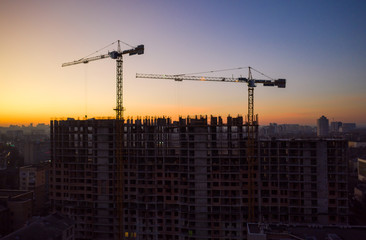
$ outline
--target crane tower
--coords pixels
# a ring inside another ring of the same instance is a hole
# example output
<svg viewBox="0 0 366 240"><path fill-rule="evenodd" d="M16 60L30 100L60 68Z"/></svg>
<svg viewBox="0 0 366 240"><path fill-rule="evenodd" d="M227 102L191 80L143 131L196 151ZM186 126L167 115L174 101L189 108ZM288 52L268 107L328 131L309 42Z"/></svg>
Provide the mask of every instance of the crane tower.
<svg viewBox="0 0 366 240"><path fill-rule="evenodd" d="M123 70L122 65L123 61L122 56L126 54L132 55L136 55L136 54L140 55L144 53L144 45L138 45L137 47L127 50L121 51L120 40L117 41L118 44L117 51L108 52L107 54L86 58L82 58L71 62L63 63L62 66L63 67L79 64L83 63L86 64L92 61L108 58L116 59L116 108L114 109L116 112L116 119L122 121L124 108L123 107Z"/></svg>

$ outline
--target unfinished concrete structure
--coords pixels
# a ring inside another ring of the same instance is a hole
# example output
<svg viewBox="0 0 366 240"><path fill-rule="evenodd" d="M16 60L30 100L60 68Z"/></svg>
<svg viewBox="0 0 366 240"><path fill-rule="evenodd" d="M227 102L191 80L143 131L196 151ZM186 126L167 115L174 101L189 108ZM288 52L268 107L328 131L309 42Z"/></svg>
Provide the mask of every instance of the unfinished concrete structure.
<svg viewBox="0 0 366 240"><path fill-rule="evenodd" d="M234 118L228 117L225 125L220 117L211 117L209 124L206 117L182 119L173 123L169 118L128 120L124 122L123 159L124 163L123 182L124 201L123 206L123 227L125 239L245 239L247 235L248 203L248 166L246 158L246 128L241 117ZM256 141L255 194L255 215L258 221L276 223L346 224L348 220L346 141L333 139L293 139L273 140ZM115 153L116 140L115 127L116 121L112 119L98 120L94 119L84 120L70 120L51 121L51 144L52 166L50 197L54 208L76 221L75 239L112 239L118 237L118 218L116 208L116 183L117 179Z"/></svg>

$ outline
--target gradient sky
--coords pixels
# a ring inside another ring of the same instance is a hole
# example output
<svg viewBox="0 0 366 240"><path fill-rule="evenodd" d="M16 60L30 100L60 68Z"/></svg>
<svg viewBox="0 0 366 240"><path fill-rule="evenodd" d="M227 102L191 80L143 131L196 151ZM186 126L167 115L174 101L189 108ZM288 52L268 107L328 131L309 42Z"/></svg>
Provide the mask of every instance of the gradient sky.
<svg viewBox="0 0 366 240"><path fill-rule="evenodd" d="M86 114L90 117L114 116L115 98L115 60L108 59L62 68L60 64L82 58L119 39L132 45L145 44L145 55L124 57L124 96L125 116L169 116L176 118L180 115L244 115L247 111L247 87L243 84L197 82L177 82L165 80L135 79L135 73L158 73L167 74L190 73L239 67L251 66L274 78L287 78L287 88L283 89L259 86L255 90L255 112L259 114L260 124L276 123L296 123L314 125L322 114L331 120L366 124L366 1L284 1L136 1L68 0L64 1L18 0L0 0L0 126L6 126L10 124L49 123L50 119L66 117L82 118ZM247 76L247 69L239 71L219 72L214 76ZM112 46L96 54L102 55L116 48ZM263 77L254 73L254 79Z"/></svg>

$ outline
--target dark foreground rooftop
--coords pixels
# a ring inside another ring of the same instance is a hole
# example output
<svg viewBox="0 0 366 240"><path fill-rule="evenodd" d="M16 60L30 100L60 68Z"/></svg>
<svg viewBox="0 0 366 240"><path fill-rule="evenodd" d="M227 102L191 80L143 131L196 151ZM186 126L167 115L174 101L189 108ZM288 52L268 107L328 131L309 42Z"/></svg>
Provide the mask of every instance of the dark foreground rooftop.
<svg viewBox="0 0 366 240"><path fill-rule="evenodd" d="M346 240L365 239L366 233L366 226L348 226L344 225L334 226L308 225L296 225L274 224L267 224L250 223L248 226L248 240L255 239L261 239L272 240L283 239L312 240Z"/></svg>
<svg viewBox="0 0 366 240"><path fill-rule="evenodd" d="M64 239L62 235L72 235L73 233L72 226L73 228L74 223L72 220L57 213L55 213L45 217L39 218L30 223L26 226L2 238L2 240L34 240L45 239L49 240L58 239Z"/></svg>

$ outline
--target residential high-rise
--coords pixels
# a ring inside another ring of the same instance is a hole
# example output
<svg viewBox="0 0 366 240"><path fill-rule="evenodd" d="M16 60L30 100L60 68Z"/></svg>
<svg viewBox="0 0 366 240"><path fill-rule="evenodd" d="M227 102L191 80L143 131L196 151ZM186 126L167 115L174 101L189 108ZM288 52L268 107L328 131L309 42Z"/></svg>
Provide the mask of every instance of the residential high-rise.
<svg viewBox="0 0 366 240"><path fill-rule="evenodd" d="M246 239L248 211L248 166L246 158L246 127L241 117L234 118L228 117L225 125L220 117L211 117L209 124L206 117L195 117L172 122L169 118L128 120L124 121L123 150L124 178L123 227L125 239ZM254 170L255 182L255 211L256 221L276 223L347 224L348 220L346 141L337 139L278 139L256 141L257 166ZM75 239L113 239L118 237L118 218L116 208L116 187L115 127L116 121L112 119L100 120L76 120L51 121L51 153L52 159L51 198L54 209L65 214L76 222L75 231Z"/></svg>
<svg viewBox="0 0 366 240"><path fill-rule="evenodd" d="M329 121L324 115L317 120L317 136L320 137L324 137L328 136L329 132Z"/></svg>

